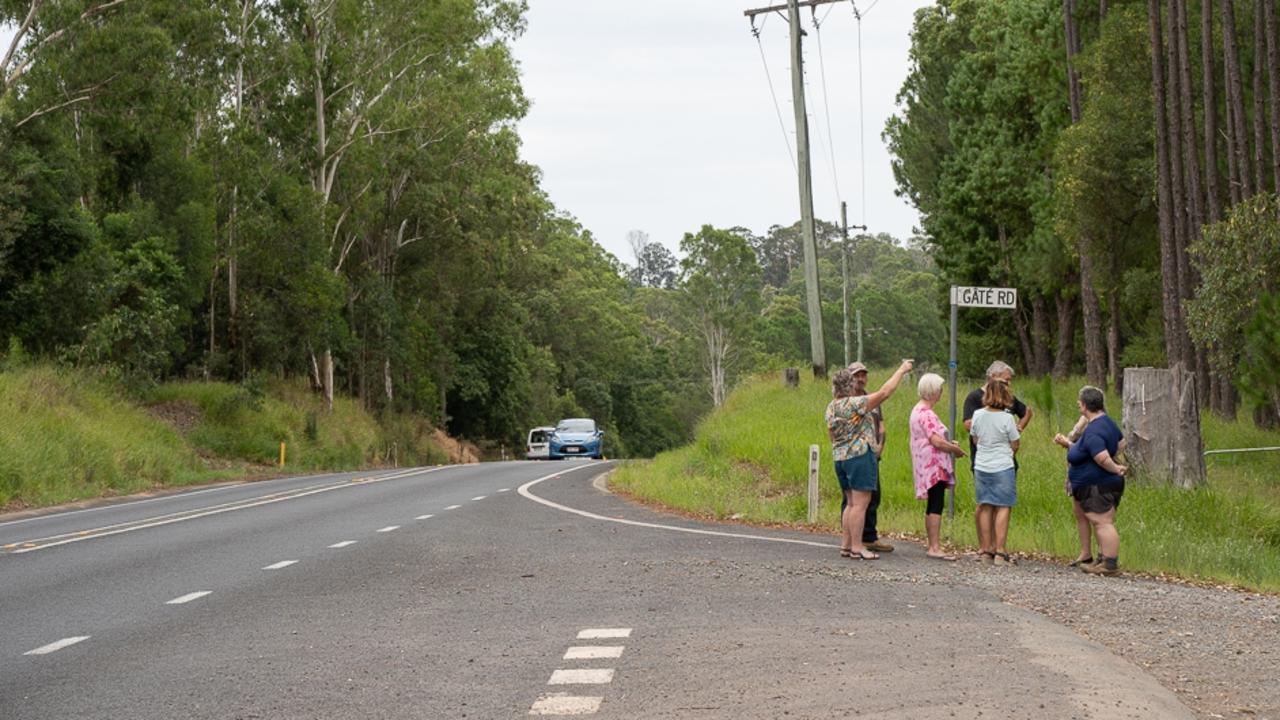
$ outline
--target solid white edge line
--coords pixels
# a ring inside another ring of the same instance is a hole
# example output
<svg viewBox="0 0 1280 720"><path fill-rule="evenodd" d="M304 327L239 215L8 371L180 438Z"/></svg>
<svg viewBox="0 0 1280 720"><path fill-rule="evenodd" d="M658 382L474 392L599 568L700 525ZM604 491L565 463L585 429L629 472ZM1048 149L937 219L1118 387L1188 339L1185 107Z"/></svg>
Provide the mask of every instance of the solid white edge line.
<svg viewBox="0 0 1280 720"><path fill-rule="evenodd" d="M362 483L356 483L352 481L342 481L305 492L301 492L279 497L273 497L259 502L235 503L205 512L189 514L153 522L146 522L105 532L73 537L32 547L27 547L10 550L10 554L19 554L133 531L166 525L212 515L295 499L324 492L375 482L398 479L435 472L452 466L440 466L416 470L405 474L377 477Z"/></svg>
<svg viewBox="0 0 1280 720"><path fill-rule="evenodd" d="M601 463L593 463L581 467L551 474L526 483L518 488L519 494L530 500L561 511L574 514L591 519L618 523L632 526L710 536L804 545L823 548L834 548L838 545L788 538L783 538L691 528L638 521L615 517L605 516L569 507L532 494L529 489L543 481L557 477L563 474Z"/></svg>
<svg viewBox="0 0 1280 720"><path fill-rule="evenodd" d="M330 548L343 548L357 543L357 540L346 540L327 546Z"/></svg>
<svg viewBox="0 0 1280 720"><path fill-rule="evenodd" d="M571 646L566 651L562 659L567 660L612 659L620 658L626 646Z"/></svg>
<svg viewBox="0 0 1280 720"><path fill-rule="evenodd" d="M73 637L69 637L23 653L25 655L44 655L83 641L88 639L92 636L77 636Z"/></svg>
<svg viewBox="0 0 1280 720"><path fill-rule="evenodd" d="M385 533L390 532L396 530L401 527L397 525L391 525L379 529L375 532L381 533Z"/></svg>
<svg viewBox="0 0 1280 720"><path fill-rule="evenodd" d="M5 527L33 521L68 517L74 515L114 508L123 508L165 500L188 498L192 496L238 488L249 483L241 481L222 486L169 495L115 503L100 506L34 516L10 521L0 522L0 527Z"/></svg>
<svg viewBox="0 0 1280 720"><path fill-rule="evenodd" d="M275 570L282 569L297 563L299 560L284 560L269 565L262 568L262 570Z"/></svg>
<svg viewBox="0 0 1280 720"><path fill-rule="evenodd" d="M175 605L178 604L184 604L211 594L211 591L197 591L173 599L166 602L165 604Z"/></svg>
<svg viewBox="0 0 1280 720"><path fill-rule="evenodd" d="M577 636L577 639L610 639L629 638L632 632L632 628L589 628L580 631Z"/></svg>
<svg viewBox="0 0 1280 720"><path fill-rule="evenodd" d="M538 698L529 711L529 715L587 715L597 713L604 697L578 696L573 696L566 693L546 693Z"/></svg>
<svg viewBox="0 0 1280 720"><path fill-rule="evenodd" d="M607 684L613 681L615 673L614 668L576 668L572 669L558 669L553 672L548 682L549 685L590 684Z"/></svg>

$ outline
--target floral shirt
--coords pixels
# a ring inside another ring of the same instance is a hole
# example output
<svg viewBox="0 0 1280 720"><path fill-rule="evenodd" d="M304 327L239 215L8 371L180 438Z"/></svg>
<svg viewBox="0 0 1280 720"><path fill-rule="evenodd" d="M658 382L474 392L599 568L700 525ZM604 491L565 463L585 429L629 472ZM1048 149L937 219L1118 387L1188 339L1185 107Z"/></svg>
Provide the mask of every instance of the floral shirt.
<svg viewBox="0 0 1280 720"><path fill-rule="evenodd" d="M838 398L830 402L826 410L825 417L832 448L833 458L836 462L862 456L870 450L875 439L875 422L871 412L867 410L868 396L862 396Z"/></svg>
<svg viewBox="0 0 1280 720"><path fill-rule="evenodd" d="M943 483L951 487L955 486L953 456L949 453L934 447L930 441L930 435L937 434L946 439L948 430L933 410L921 401L912 410L909 421L911 454L915 488L917 498L925 498L930 488L939 483Z"/></svg>

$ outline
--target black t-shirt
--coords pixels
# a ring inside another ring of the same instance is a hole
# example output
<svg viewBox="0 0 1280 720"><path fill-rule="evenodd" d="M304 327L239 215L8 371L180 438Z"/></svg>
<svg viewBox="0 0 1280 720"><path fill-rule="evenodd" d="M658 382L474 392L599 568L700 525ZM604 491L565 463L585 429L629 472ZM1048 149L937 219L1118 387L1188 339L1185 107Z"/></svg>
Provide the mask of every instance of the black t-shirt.
<svg viewBox="0 0 1280 720"><path fill-rule="evenodd" d="M983 408L983 388L978 388L967 394L963 408L963 421L970 421L977 410ZM1020 420L1025 417L1027 410L1026 405L1014 395L1012 407L1006 410ZM969 438L971 470L975 461L976 451L976 444L971 433ZM1018 462L1015 455L1015 468Z"/></svg>

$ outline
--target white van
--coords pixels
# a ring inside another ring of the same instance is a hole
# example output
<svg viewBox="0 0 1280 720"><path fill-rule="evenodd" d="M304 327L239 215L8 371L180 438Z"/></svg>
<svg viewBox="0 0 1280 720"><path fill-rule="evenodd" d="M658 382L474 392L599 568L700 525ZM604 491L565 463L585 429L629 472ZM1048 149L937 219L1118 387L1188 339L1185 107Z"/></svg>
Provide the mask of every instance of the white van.
<svg viewBox="0 0 1280 720"><path fill-rule="evenodd" d="M550 437L556 428L552 427L535 427L529 431L526 449L526 458L532 460L549 458L549 443Z"/></svg>

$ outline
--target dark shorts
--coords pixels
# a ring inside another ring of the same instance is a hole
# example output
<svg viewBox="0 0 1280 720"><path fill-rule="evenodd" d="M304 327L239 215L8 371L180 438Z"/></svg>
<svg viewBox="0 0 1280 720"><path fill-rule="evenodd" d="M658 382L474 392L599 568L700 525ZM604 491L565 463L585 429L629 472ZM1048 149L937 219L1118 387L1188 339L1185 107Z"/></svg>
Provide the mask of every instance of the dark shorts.
<svg viewBox="0 0 1280 720"><path fill-rule="evenodd" d="M1124 492L1123 482L1104 485L1087 485L1072 489L1072 495L1086 513L1104 514L1118 507Z"/></svg>
<svg viewBox="0 0 1280 720"><path fill-rule="evenodd" d="M852 458L835 462L835 472L842 491L854 490L864 492L874 492L878 486L878 462L874 452L868 451L862 455Z"/></svg>

